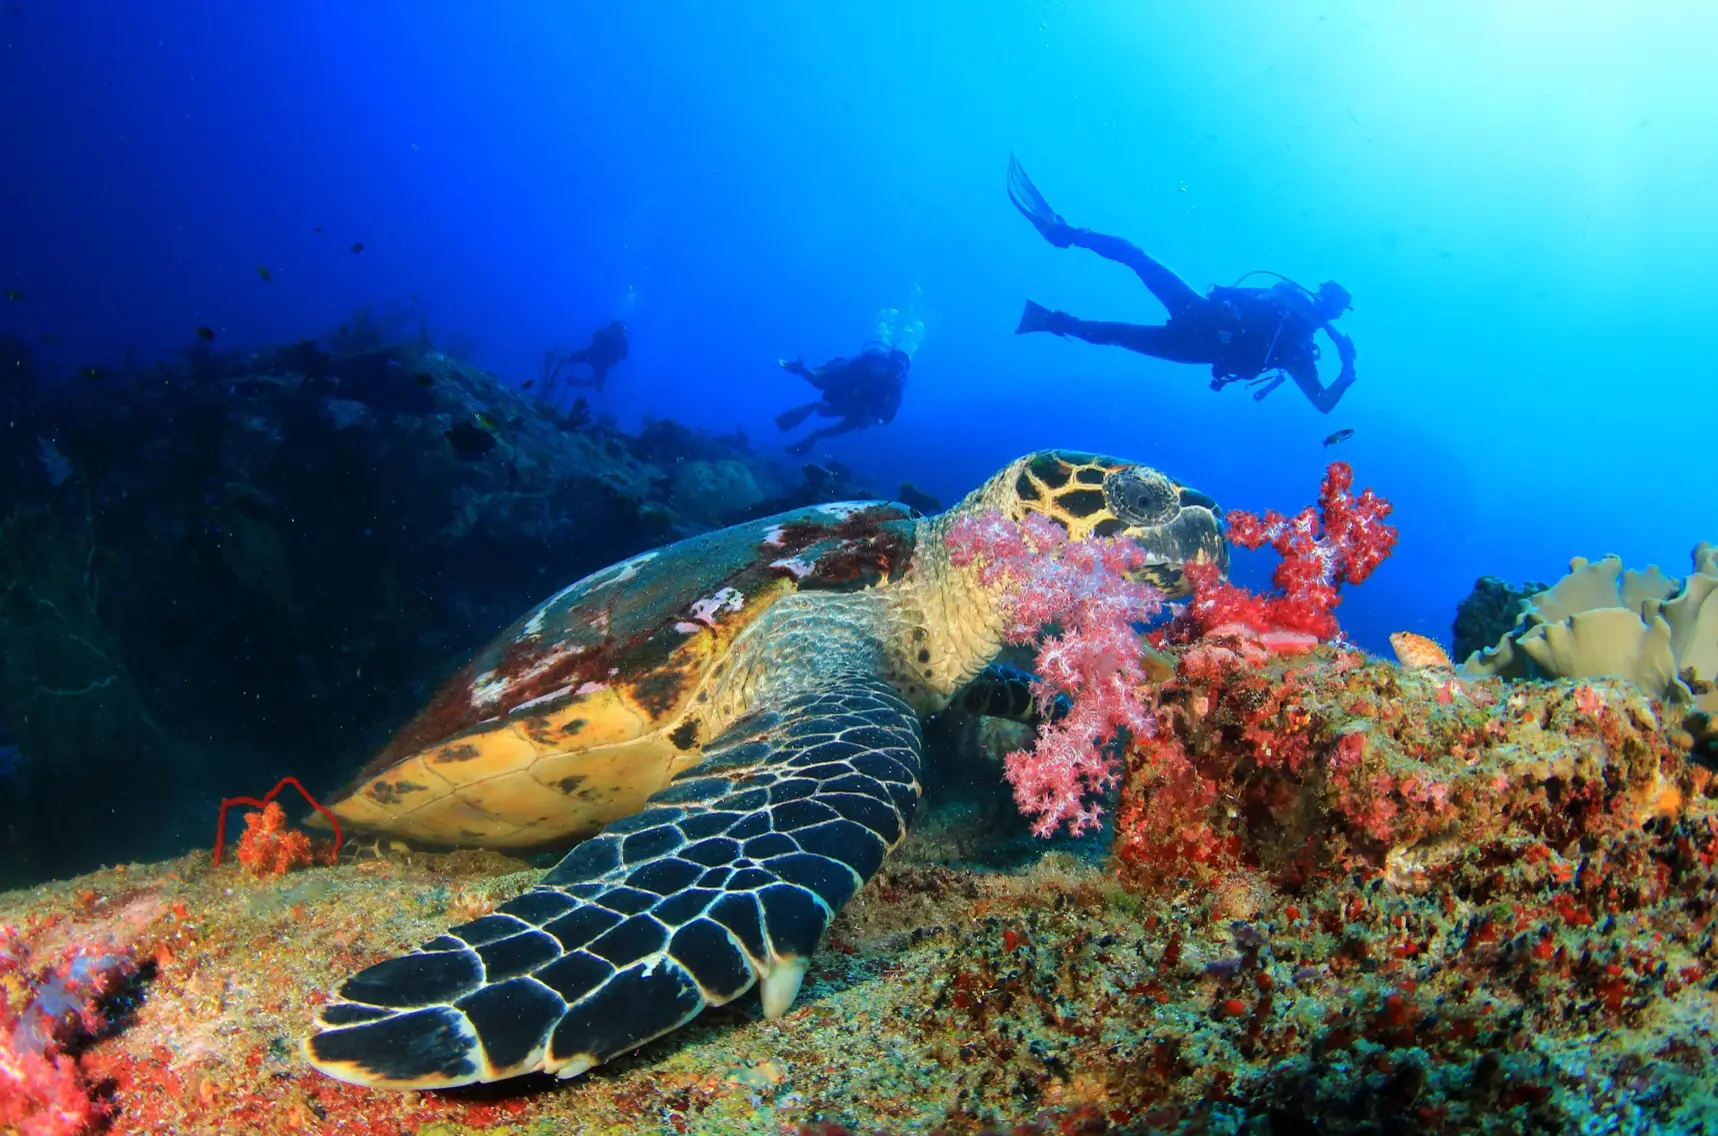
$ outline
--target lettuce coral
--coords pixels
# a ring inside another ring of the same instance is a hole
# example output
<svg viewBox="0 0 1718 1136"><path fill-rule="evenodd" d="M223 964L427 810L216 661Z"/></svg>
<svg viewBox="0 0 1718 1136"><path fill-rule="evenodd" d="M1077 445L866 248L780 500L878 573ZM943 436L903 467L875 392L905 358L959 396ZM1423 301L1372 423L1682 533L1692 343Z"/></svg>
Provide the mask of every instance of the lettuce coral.
<svg viewBox="0 0 1718 1136"><path fill-rule="evenodd" d="M1493 647L1471 654L1461 668L1465 677L1500 676L1513 679L1621 677L1670 705L1686 708L1695 703L1695 684L1718 679L1718 546L1702 542L1693 551L1693 571L1681 581L1652 567L1644 571L1624 570L1620 558L1613 555L1596 562L1574 557L1568 576L1524 601L1514 627Z"/></svg>

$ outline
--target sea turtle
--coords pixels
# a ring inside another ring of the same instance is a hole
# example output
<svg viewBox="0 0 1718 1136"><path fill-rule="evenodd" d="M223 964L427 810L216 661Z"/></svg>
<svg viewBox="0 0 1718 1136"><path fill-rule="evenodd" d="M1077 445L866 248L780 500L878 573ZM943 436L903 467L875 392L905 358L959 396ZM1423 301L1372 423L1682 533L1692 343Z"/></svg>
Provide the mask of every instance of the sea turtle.
<svg viewBox="0 0 1718 1136"><path fill-rule="evenodd" d="M533 888L493 912L352 976L319 1011L305 1054L325 1074L357 1084L400 1089L445 1088L541 1071L571 1078L761 984L762 1011L773 1018L791 1006L818 940L836 913L900 841L920 798L921 718L956 699L980 713L1028 714L1020 673L991 665L1001 643L1000 597L951 560L946 538L956 519L994 509L1016 520L1035 512L1062 524L1073 537L1127 535L1147 551L1146 576L1172 595L1185 592L1181 567L1192 559L1228 563L1216 502L1145 464L1084 453L1045 450L1016 460L947 513L927 518L898 503L871 501L816 505L689 538L586 576L537 606L455 675L331 807L347 825L432 842L518 848L586 836Z"/></svg>

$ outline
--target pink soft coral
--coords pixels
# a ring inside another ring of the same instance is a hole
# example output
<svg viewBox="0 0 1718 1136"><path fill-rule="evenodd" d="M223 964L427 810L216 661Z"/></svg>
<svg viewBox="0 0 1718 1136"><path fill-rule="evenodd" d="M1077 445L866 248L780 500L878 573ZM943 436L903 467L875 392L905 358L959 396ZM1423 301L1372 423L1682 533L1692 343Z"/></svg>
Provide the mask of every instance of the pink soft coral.
<svg viewBox="0 0 1718 1136"><path fill-rule="evenodd" d="M97 1098L77 1059L64 1050L76 1040L96 1033L106 1026L97 1004L136 971L129 951L80 946L67 949L56 964L40 966L23 936L15 928L0 926L0 1131L27 1136L75 1136L95 1130L108 1113L107 1105Z"/></svg>
<svg viewBox="0 0 1718 1136"><path fill-rule="evenodd" d="M1199 639L1235 639L1269 652L1292 653L1305 650L1340 633L1333 613L1342 583L1360 585L1392 551L1398 536L1396 528L1384 523L1393 506L1368 488L1357 496L1352 494L1353 472L1345 462L1330 463L1322 483L1317 510L1310 506L1291 518L1269 510L1262 518L1238 509L1227 514L1228 540L1249 550L1270 544L1282 558L1272 576L1279 593L1261 597L1226 582L1213 564L1188 565L1187 574L1196 594L1172 637L1184 642Z"/></svg>
<svg viewBox="0 0 1718 1136"><path fill-rule="evenodd" d="M1144 564L1144 552L1123 537L1071 541L1061 527L1036 513L1017 523L994 513L957 520L949 534L950 557L957 566L975 566L985 585L1002 591L1005 639L1022 644L1041 640L1037 658L1039 708L1048 716L1060 692L1072 700L1070 712L1040 729L1034 748L1007 754L1004 768L1022 814L1033 819L1032 832L1046 838L1064 824L1075 834L1097 827L1102 810L1088 799L1113 785L1119 776L1119 763L1101 749L1121 730L1149 732L1152 720L1140 692L1147 679L1141 668L1141 645L1132 625L1153 616L1161 607L1161 594L1131 578Z"/></svg>

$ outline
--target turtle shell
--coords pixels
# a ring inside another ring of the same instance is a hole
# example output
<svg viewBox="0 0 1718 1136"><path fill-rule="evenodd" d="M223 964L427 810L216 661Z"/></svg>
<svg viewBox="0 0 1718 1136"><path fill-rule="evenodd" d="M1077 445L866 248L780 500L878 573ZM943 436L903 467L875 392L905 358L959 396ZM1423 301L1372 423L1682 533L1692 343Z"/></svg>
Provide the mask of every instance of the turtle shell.
<svg viewBox="0 0 1718 1136"><path fill-rule="evenodd" d="M899 578L911 560L915 542L914 513L903 504L854 501L803 508L689 538L605 568L564 588L518 620L442 686L429 704L401 730L330 808L355 829L385 832L433 843L525 848L581 836L637 809L678 770L695 762L712 728L698 713L704 688L721 669L733 642L783 595L800 590L856 591Z"/></svg>

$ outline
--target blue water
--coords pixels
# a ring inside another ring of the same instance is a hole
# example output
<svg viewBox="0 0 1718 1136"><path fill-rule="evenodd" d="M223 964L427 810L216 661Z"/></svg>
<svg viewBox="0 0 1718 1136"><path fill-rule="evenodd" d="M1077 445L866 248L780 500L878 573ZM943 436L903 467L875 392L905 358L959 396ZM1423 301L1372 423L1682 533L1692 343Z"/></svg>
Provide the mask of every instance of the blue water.
<svg viewBox="0 0 1718 1136"><path fill-rule="evenodd" d="M364 303L410 308L508 382L533 378L546 347L577 347L597 324L625 316L633 350L596 404L628 425L651 413L775 442L771 416L807 393L773 361L852 353L892 307L924 322L904 409L892 426L820 447L890 487L902 477L950 500L1018 452L1056 444L1152 460L1233 506L1295 508L1311 499L1327 457L1340 456L1399 507L1400 550L1341 610L1351 635L1376 650L1396 627L1440 635L1477 574L1554 579L1570 556L1611 553L1683 572L1695 540L1718 537L1710 431L1718 420L1709 277L1718 242L1718 88L1707 80L1718 9L1699 4L1516 3L1207 5L1036 2L659 5L18 0L0 8L0 284L27 299L0 305L0 332L58 336L41 353L50 370L175 356L205 324L223 348L269 346L323 333ZM1201 288L1261 268L1350 288L1360 384L1325 418L1288 386L1256 405L1241 388L1209 392L1204 369L1012 330L1025 297L1091 317L1156 322L1163 312L1124 268L1043 242L1007 203L1003 171L1012 150L1068 221L1131 238ZM1328 453L1319 442L1339 426L1357 434Z"/></svg>

